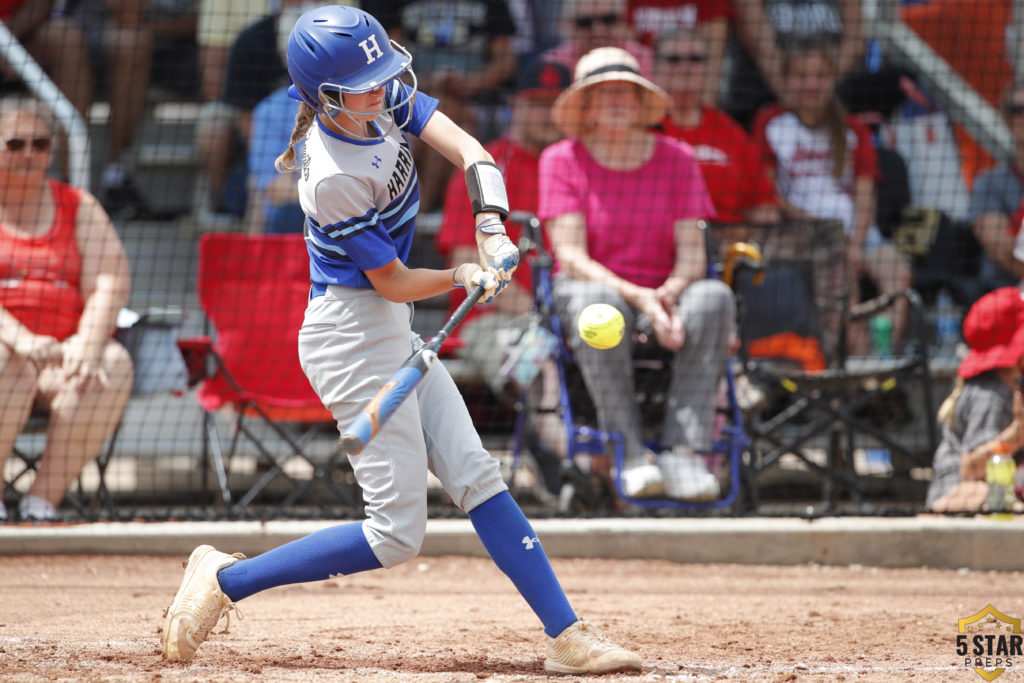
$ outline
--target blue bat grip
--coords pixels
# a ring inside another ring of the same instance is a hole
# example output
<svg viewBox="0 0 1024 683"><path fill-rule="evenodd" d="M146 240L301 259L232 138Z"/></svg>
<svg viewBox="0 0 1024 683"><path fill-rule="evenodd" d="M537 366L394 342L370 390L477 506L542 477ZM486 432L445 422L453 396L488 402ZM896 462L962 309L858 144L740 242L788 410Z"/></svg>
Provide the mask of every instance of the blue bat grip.
<svg viewBox="0 0 1024 683"><path fill-rule="evenodd" d="M353 422L341 437L342 448L351 455L358 454L375 435L422 379L436 355L428 352L418 354L405 365L397 370L388 382L374 397Z"/></svg>

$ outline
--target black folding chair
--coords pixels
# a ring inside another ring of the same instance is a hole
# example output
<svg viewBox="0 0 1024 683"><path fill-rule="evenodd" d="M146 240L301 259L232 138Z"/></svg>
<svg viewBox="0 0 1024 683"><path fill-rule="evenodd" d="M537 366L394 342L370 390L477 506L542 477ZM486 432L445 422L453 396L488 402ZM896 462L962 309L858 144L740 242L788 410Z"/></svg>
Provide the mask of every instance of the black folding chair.
<svg viewBox="0 0 1024 683"><path fill-rule="evenodd" d="M754 509L761 504L761 485L769 470L780 466L786 455L796 459L819 482L825 511L836 510L841 496L847 495L863 510L880 488L891 493L914 467L928 467L937 444L934 394L928 360L928 342L922 300L914 289L879 296L851 307L848 303L850 288L844 257L845 241L841 224L835 221L802 221L755 228L754 239L764 251L764 282L759 286L742 275L735 284L739 305L743 374L765 397L746 411L746 424L752 443L744 471L745 490ZM900 297L909 303L910 318L906 336L906 353L885 357L850 357L845 342L850 325L889 310ZM872 486L872 475L855 467L854 452L867 449L888 450L893 467L886 486Z"/></svg>

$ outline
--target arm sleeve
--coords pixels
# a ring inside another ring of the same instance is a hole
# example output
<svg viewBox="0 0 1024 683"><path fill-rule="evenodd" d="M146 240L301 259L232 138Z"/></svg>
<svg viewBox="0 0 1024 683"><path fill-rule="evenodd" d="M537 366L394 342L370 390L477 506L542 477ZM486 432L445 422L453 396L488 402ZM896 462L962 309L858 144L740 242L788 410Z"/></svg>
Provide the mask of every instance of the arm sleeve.
<svg viewBox="0 0 1024 683"><path fill-rule="evenodd" d="M321 181L317 186L315 194L317 224L312 226L318 233L320 239L342 250L361 271L377 269L393 261L398 255L395 244L381 221L368 185L349 176L335 175Z"/></svg>
<svg viewBox="0 0 1024 683"><path fill-rule="evenodd" d="M410 133L418 137L420 136L424 127L438 106L438 100L418 90L412 103L412 114L406 129ZM393 103L406 98L410 88L400 81L394 80L389 95L389 102ZM408 103L395 110L394 115L397 121L401 121L406 118L410 104Z"/></svg>

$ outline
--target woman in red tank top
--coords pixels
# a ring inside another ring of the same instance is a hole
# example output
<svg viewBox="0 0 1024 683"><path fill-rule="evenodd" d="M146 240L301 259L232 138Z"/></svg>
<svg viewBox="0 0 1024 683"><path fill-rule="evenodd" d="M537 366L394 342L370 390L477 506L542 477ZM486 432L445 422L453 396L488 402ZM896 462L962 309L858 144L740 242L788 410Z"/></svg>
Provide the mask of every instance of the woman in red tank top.
<svg viewBox="0 0 1024 683"><path fill-rule="evenodd" d="M123 246L106 214L92 194L45 177L51 160L52 133L43 109L30 99L0 100L0 465L9 454L35 405L50 413L46 445L35 481L19 507L21 519L53 519L57 505L84 465L95 458L121 418L132 386L133 370L128 352L112 338L118 311L127 302L131 280ZM0 520L8 514L0 502Z"/></svg>

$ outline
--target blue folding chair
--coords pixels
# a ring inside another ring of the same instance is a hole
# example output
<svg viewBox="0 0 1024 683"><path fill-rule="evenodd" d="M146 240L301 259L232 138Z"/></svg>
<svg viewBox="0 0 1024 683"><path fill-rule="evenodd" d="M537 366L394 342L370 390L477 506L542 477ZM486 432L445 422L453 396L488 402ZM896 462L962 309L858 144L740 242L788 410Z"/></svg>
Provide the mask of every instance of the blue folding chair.
<svg viewBox="0 0 1024 683"><path fill-rule="evenodd" d="M703 501L691 501L666 498L633 498L624 493L621 478L624 461L624 440L621 433L603 430L588 424L584 416L586 409L574 404L574 393L571 388L575 371L573 354L566 344L565 330L554 308L552 281L553 256L545 249L539 218L526 212L514 212L510 219L523 225L523 238L519 246L531 268L534 286L534 307L546 326L558 341L553 358L558 373L559 395L557 407L548 409L558 413L564 427L565 453L560 466L559 508L566 513L616 508L615 496L624 503L647 508L705 509L724 508L733 505L739 492L742 460L749 443L743 424L743 414L736 396L736 387L731 360L724 369L725 388L723 405L718 406L719 427L713 443L711 455L720 457L727 470L727 487L718 499ZM535 399L527 387L518 403L513 438L513 473L517 470L530 442L537 443L531 434L530 415L536 410ZM634 363L636 373L666 374L672 355L653 343L639 346ZM610 452L614 466L611 481L582 462L587 459L606 457ZM717 259L708 258L709 277L718 277ZM546 456L534 452L534 458L538 460ZM706 243L711 251L705 228Z"/></svg>

